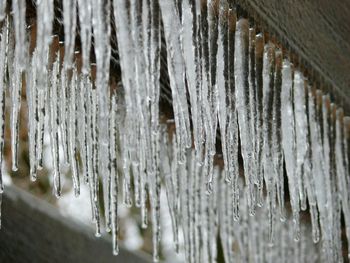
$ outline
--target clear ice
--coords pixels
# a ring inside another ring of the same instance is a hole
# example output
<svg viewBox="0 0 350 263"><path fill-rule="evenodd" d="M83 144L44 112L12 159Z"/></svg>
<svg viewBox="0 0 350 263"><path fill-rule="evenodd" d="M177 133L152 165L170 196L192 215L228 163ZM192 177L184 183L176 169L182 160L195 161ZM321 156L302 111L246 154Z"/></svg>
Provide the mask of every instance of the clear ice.
<svg viewBox="0 0 350 263"><path fill-rule="evenodd" d="M36 35L31 34L26 15L26 0L0 1L0 149L0 165L3 169L6 118L5 109L9 106L12 170L18 170L18 150L22 140L18 134L27 117L29 149L30 179L34 181L43 165L44 135L49 134L52 159L53 192L57 197L61 196L66 171L70 172L75 195L79 196L81 183L89 186L93 222L99 237L103 230L111 232L113 254L119 254L119 230L118 211L121 204L139 207L141 227L152 226L153 260L160 261L162 253L161 190L165 190L171 220L174 249L184 254L186 262L217 262L221 256L228 262L342 262L343 232L350 238L350 198L349 194L350 120L342 109L331 102L331 94L320 90L291 60L287 51L273 41L249 20L231 0L118 0L104 1L63 0L60 20L64 43L55 28L56 0L35 1L37 21ZM0 176L0 206L4 189L1 169ZM310 225L301 220L306 212L309 216ZM24 104L29 109L22 114Z"/></svg>

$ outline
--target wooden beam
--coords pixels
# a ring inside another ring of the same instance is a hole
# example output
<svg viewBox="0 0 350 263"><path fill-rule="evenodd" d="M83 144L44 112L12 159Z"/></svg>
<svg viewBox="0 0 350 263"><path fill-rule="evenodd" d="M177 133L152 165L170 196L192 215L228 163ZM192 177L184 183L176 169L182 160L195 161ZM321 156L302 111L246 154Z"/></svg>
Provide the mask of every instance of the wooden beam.
<svg viewBox="0 0 350 263"><path fill-rule="evenodd" d="M336 0L311 0L307 1L293 0L234 0L238 3L249 13L264 30L276 35L277 39L288 46L291 50L297 54L303 67L318 80L320 80L321 88L331 92L338 105L343 107L349 115L350 113L350 1Z"/></svg>

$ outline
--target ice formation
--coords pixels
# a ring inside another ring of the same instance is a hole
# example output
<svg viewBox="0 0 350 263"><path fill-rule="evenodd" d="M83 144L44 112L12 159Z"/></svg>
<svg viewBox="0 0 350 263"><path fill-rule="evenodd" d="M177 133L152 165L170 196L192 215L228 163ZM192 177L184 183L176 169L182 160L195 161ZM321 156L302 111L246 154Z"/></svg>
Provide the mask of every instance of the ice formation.
<svg viewBox="0 0 350 263"><path fill-rule="evenodd" d="M55 5L54 0L36 1L37 29L34 36L27 26L25 1L13 0L11 8L6 1L0 1L0 118L0 167L4 159L5 127L5 101L11 105L10 119L12 160L12 170L18 170L19 121L21 105L28 104L28 132L31 180L35 180L42 166L44 133L49 131L52 155L54 192L57 197L61 196L64 166L70 166L75 195L79 196L81 183L89 185L93 220L96 225L96 235L100 236L105 221L105 230L112 233L114 255L118 253L118 205L140 207L142 227L147 227L150 220L153 233L153 259L158 262L160 255L160 191L165 188L172 224L175 249L184 249L187 262L216 262L220 246L226 262L342 262L342 230L350 238L349 167L350 120L330 99L329 94L323 93L296 68L278 45L267 38L236 10L236 6L227 0L183 0L101 1L63 0L61 13L64 38L64 54L54 45L58 38L54 35ZM172 117L163 115L159 100L169 89L172 105ZM111 61L120 67L120 76L114 76ZM300 219L301 212L304 217L310 216L311 227ZM37 39L34 51L29 47L33 36ZM0 174L0 196L4 190ZM170 83L161 82L164 74ZM75 40L78 33L80 51ZM341 213L344 217L345 227L341 223ZM105 214L101 214L102 201Z"/></svg>

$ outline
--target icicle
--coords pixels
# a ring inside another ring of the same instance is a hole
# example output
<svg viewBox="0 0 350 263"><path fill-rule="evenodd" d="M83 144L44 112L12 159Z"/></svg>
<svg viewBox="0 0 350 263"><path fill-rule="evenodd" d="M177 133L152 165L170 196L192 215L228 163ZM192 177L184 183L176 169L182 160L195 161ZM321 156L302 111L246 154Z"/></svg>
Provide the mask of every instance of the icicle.
<svg viewBox="0 0 350 263"><path fill-rule="evenodd" d="M32 55L31 68L30 72L27 73L27 84L26 91L28 107L28 114L29 146L30 170L30 177L31 181L35 181L36 179L37 166L36 161L36 154L37 144L36 138L37 134L35 114L36 114L36 90L35 86L36 80L36 69L35 64L37 60L37 51L35 50Z"/></svg>
<svg viewBox="0 0 350 263"><path fill-rule="evenodd" d="M344 218L346 227L346 234L348 239L350 239L349 230L349 217L350 213L348 188L349 184L349 180L347 176L347 172L346 153L345 151L346 149L345 145L346 133L344 122L344 117L342 109L337 110L336 127L335 150L336 170L337 186L340 193L342 209L344 214Z"/></svg>
<svg viewBox="0 0 350 263"><path fill-rule="evenodd" d="M64 37L64 65L66 69L68 69L72 67L75 43L76 33L76 25L77 15L76 8L77 10L76 4L76 0L63 0L63 15ZM87 4L85 8L89 8L89 4ZM80 19L84 19L84 16L83 18Z"/></svg>
<svg viewBox="0 0 350 263"><path fill-rule="evenodd" d="M90 51L91 47L92 25L92 5L91 0L78 0L78 12L80 27L80 37L81 41L82 57L82 64L83 64L82 68L82 72L83 74L87 74L89 72L90 68Z"/></svg>
<svg viewBox="0 0 350 263"><path fill-rule="evenodd" d="M5 137L4 139L5 133L5 104L6 76L7 60L8 38L9 31L8 26L8 17L4 22L1 35L0 46L0 229L1 227L1 206L2 194L4 189L3 182L3 173L2 166L3 168L4 149Z"/></svg>
<svg viewBox="0 0 350 263"><path fill-rule="evenodd" d="M263 130L264 146L263 150L264 154L263 160L264 164L264 176L267 193L267 206L269 222L269 242L274 243L274 227L276 191L276 182L278 179L274 172L274 159L275 155L273 142L273 128L275 119L273 115L274 97L275 89L275 47L271 42L265 45L263 61Z"/></svg>
<svg viewBox="0 0 350 263"><path fill-rule="evenodd" d="M218 118L220 130L222 147L222 151L225 171L225 176L227 181L231 181L231 176L232 176L229 172L228 150L227 139L227 127L228 111L230 111L228 100L229 101L231 93L229 91L228 70L229 72L228 63L228 53L229 49L228 44L228 23L227 16L228 8L227 3L221 2L219 18L219 29L218 48L216 65L217 71L217 78L218 100Z"/></svg>
<svg viewBox="0 0 350 263"><path fill-rule="evenodd" d="M88 92L87 90L92 88L87 75L82 74L79 83L80 87L78 96L80 99L80 103L77 114L79 128L80 126L79 133L80 139L79 137L80 154L82 162L82 166L84 181L86 184L89 181L88 166L89 159L88 158L88 115Z"/></svg>
<svg viewBox="0 0 350 263"><path fill-rule="evenodd" d="M304 182L306 189L307 196L310 208L315 210L315 215L318 214L317 207L317 203L315 189L315 183L312 177L312 156L311 141L310 122L309 117L310 119L310 113L309 104L310 96L314 96L311 93L311 87L305 82L304 95L300 94L301 96L305 96L304 103L305 101L305 107L307 118L307 123L305 132L306 136L306 153L303 165L303 174ZM316 234L319 230L314 229L319 227L317 222L312 222L314 231L312 232ZM314 236L314 240L317 240L316 236Z"/></svg>
<svg viewBox="0 0 350 263"><path fill-rule="evenodd" d="M98 117L96 116L98 123L94 129L99 137L96 140L96 148L95 152L96 156L95 164L98 168L95 172L96 177L95 179L98 183L98 174L102 174L104 191L106 191L105 184L108 173L108 115L110 107L109 75L110 67L111 50L110 39L111 30L110 19L110 13L111 7L109 1L104 1L100 0L98 1L92 1L92 23L94 35L94 43L96 59L96 78L95 83L98 96L97 95L98 103ZM104 198L104 204L106 205L106 201Z"/></svg>
<svg viewBox="0 0 350 263"><path fill-rule="evenodd" d="M125 102L126 112L125 127L121 133L122 151L124 177L123 188L123 203L130 207L132 203L131 196L131 183L130 166L133 165L133 172L139 171L139 164L136 158L136 141L138 137L139 129L139 123L137 119L139 116L139 111L134 111L134 105L140 106L140 104L136 102L135 89L136 85L134 75L135 70L134 59L133 44L132 39L131 24L129 12L129 7L127 6L125 1L114 0L113 3L114 15L116 20L118 45L121 66L125 70L122 70L122 79L125 92ZM140 193L138 173L134 173L135 195Z"/></svg>
<svg viewBox="0 0 350 263"><path fill-rule="evenodd" d="M285 213L284 184L284 180L283 157L282 140L281 117L281 102L282 68L283 59L282 56L282 51L276 50L275 58L276 64L274 80L273 103L273 121L272 126L273 140L273 146L272 153L274 169L275 179L277 191L277 196L279 207L280 214L280 218L283 222L285 219Z"/></svg>
<svg viewBox="0 0 350 263"><path fill-rule="evenodd" d="M90 104L91 108L91 139L91 171L92 177L90 181L89 179L90 184L90 188L92 192L92 198L93 206L92 208L94 212L94 219L96 226L96 231L95 235L99 238L101 234L100 223L100 215L99 192L99 180L98 176L99 168L99 161L98 157L99 155L98 150L99 136L97 123L99 111L98 104L98 98L96 89L91 89L91 100Z"/></svg>
<svg viewBox="0 0 350 263"><path fill-rule="evenodd" d="M156 169L155 173L151 173L150 176L149 180L150 184L150 194L152 213L152 217L153 245L153 259L154 263L159 261L160 245L160 186L161 188L159 171L157 170Z"/></svg>
<svg viewBox="0 0 350 263"><path fill-rule="evenodd" d="M12 29L9 33L9 41L8 45L15 48L10 49L8 53L8 67L10 90L12 106L11 109L11 140L12 162L12 170L15 171L19 168L17 166L18 158L17 160L18 144L19 114L20 108L21 99L22 79L22 70L24 66L19 63L23 63L21 60L21 52L19 51L19 47L16 43L18 36L18 34L23 33L22 30L21 21L23 18L23 12L19 8L18 3L13 5L13 8L17 8L15 26L15 33ZM17 41L21 42L21 38ZM24 10L25 12L25 5Z"/></svg>
<svg viewBox="0 0 350 263"><path fill-rule="evenodd" d="M50 131L51 147L53 162L53 169L54 191L56 197L60 197L62 188L61 185L60 159L59 154L59 144L58 121L58 113L59 107L57 101L59 97L58 93L59 81L59 70L60 64L59 57L58 54L56 60L53 65L52 72L50 80L49 96L50 110Z"/></svg>
<svg viewBox="0 0 350 263"><path fill-rule="evenodd" d="M332 148L332 141L333 137L332 128L332 121L331 116L332 112L330 100L329 96L325 95L322 98L322 112L320 112L322 115L322 121L321 125L323 125L321 129L323 155L324 159L323 158L324 184L325 192L321 193L325 196L325 201L324 207L325 211L321 215L321 228L323 222L323 245L325 249L325 255L330 261L335 259L333 257L335 252L332 248L333 244L332 238L333 230L333 219L334 213L333 208L332 181L332 174L333 176L332 167L332 153L334 152Z"/></svg>
<svg viewBox="0 0 350 263"><path fill-rule="evenodd" d="M64 159L66 164L69 164L70 159L69 142L69 101L70 95L69 97L68 75L68 71L64 69L63 68L60 75L61 79L60 84L61 82L60 97L61 95L60 102L60 113L59 111L61 123L60 124L63 149L64 155Z"/></svg>
<svg viewBox="0 0 350 263"><path fill-rule="evenodd" d="M202 114L205 137L204 162L206 176L208 179L208 192L211 192L212 185L213 163L213 157L215 153L216 132L217 126L217 95L216 70L218 27L218 11L217 9L219 6L210 1L204 1L201 7L201 44L202 48L201 52L202 68L201 99L202 107L203 109Z"/></svg>
<svg viewBox="0 0 350 263"><path fill-rule="evenodd" d="M147 60L149 59L148 52L143 53L143 48L149 41L149 35L147 31L143 36L142 27L142 15L148 16L149 6L145 3L144 8L142 8L142 2L138 1L132 1L130 9L131 17L131 25L132 37L135 51L134 62L136 75L138 76L135 80L135 85L137 112L139 116L134 119L138 120L139 130L136 138L136 151L135 155L138 156L139 166L140 164L139 183L141 207L141 214L143 226L145 229L148 224L148 212L146 206L148 192L147 190L151 191L153 185L151 181L149 181L155 172L154 170L154 150L151 143L150 136L151 131L150 124L150 119L148 107L150 96L149 92L154 89L144 84L152 76L148 76L144 69ZM150 22L147 18L146 26ZM156 134L152 137L157 138Z"/></svg>
<svg viewBox="0 0 350 263"><path fill-rule="evenodd" d="M324 130L323 126L327 123L325 120L323 124L323 115L326 111L322 112L322 108L324 108L322 101L322 94L319 90L314 96L309 96L309 121L310 127L311 141L312 159L313 165L312 169L313 179L315 183L315 191L317 200L317 204L319 212L319 217L322 234L323 246L325 249L326 255L323 255L328 259L326 260L331 260L331 256L329 252L330 239L331 233L329 233L329 228L332 224L329 220L331 216L328 215L332 213L328 199L330 188L326 185L325 162L325 158L324 154L325 148L322 144L324 134Z"/></svg>
<svg viewBox="0 0 350 263"><path fill-rule="evenodd" d="M283 61L282 76L281 106L281 111L282 143L287 174L288 179L288 183L292 209L295 233L295 239L299 239L300 232L299 219L299 187L295 172L296 158L295 133L294 113L293 106L293 89L292 70L292 66L289 61L285 60Z"/></svg>
<svg viewBox="0 0 350 263"><path fill-rule="evenodd" d="M37 71L37 78L38 89L35 93L36 97L36 110L35 108L37 118L36 129L37 129L36 136L36 141L37 139L36 146L37 146L36 153L36 161L38 169L43 169L43 145L44 141L45 121L45 116L46 114L45 107L47 99L47 90L46 88L48 84L48 73L46 67L43 72Z"/></svg>
<svg viewBox="0 0 350 263"><path fill-rule="evenodd" d="M263 96L263 82L262 78L263 64L264 40L263 36L261 33L255 36L255 71L256 77L255 75L256 86L255 84L256 92L255 91L256 99L256 123L255 121L256 129L255 156L256 166L258 177L257 175L258 182L258 186L257 205L262 207L263 201L263 178L264 174L263 163L263 102L262 104Z"/></svg>
<svg viewBox="0 0 350 263"><path fill-rule="evenodd" d="M16 61L13 70L10 82L11 84L11 99L12 103L11 114L11 139L12 161L12 170L17 172L18 168L18 152L19 130L19 116L21 104L21 99L22 81L22 72L20 71L20 67L17 61ZM16 60L16 56L15 59Z"/></svg>
<svg viewBox="0 0 350 263"><path fill-rule="evenodd" d="M111 224L113 245L113 254L116 255L119 253L118 242L118 233L119 229L118 218L118 199L119 185L118 181L117 158L117 123L116 123L117 105L116 96L114 92L112 99L110 115L109 126L109 177L111 181L108 187L109 192L108 192L110 200L108 203L109 207L108 208L108 214L111 218L107 220L109 220L109 224Z"/></svg>
<svg viewBox="0 0 350 263"><path fill-rule="evenodd" d="M146 141L142 140L144 141L141 141L140 152L140 183L139 185L140 189L141 217L142 225L141 225L144 229L148 227L148 211L147 207L148 193L149 186L147 183L149 176L147 172L146 171L146 165L144 149L145 149L146 145L142 144Z"/></svg>
<svg viewBox="0 0 350 263"><path fill-rule="evenodd" d="M109 132L108 136L109 140L108 147L108 174L105 179L104 186L104 190L103 195L104 193L105 206L104 208L105 212L106 228L106 232L110 232L112 229L112 190L113 192L112 183L112 178L114 178L115 169L114 164L114 159L116 154L115 151L115 142L116 142L114 133L115 127L115 115L114 111L116 110L115 101L115 95L112 95L111 108L110 108L108 128L109 128Z"/></svg>
<svg viewBox="0 0 350 263"><path fill-rule="evenodd" d="M47 54L49 49L49 46L52 40L52 33L54 13L54 0L40 1L42 0L36 0L37 12L37 38L36 40L38 56L38 62L37 67L42 69L46 67L48 62L47 58Z"/></svg>
<svg viewBox="0 0 350 263"><path fill-rule="evenodd" d="M22 78L22 73L25 69L27 64L27 60L26 19L26 1L20 1L16 0L12 2L13 15L14 19L15 39L15 52L13 76L11 78L11 98L12 102L11 121L11 138L12 160L12 170L17 172L18 166L18 158L19 122L19 115L21 104Z"/></svg>
<svg viewBox="0 0 350 263"><path fill-rule="evenodd" d="M131 207L132 203L131 194L131 186L130 165L129 158L128 154L127 137L124 130L122 133L121 142L123 144L122 148L123 170L124 179L123 182L123 202L127 207ZM137 185L139 180L135 180L135 192L138 192L139 189Z"/></svg>
<svg viewBox="0 0 350 263"><path fill-rule="evenodd" d="M191 139L190 130L189 115L186 94L186 89L184 76L185 72L183 58L181 54L181 44L179 35L174 32L179 32L180 28L180 22L178 17L176 16L174 3L171 1L160 1L159 3L161 10L167 47L168 70L173 99L173 104L175 123L177 131L176 134L179 146L180 146L179 153L179 162L185 162L185 149L191 146Z"/></svg>
<svg viewBox="0 0 350 263"><path fill-rule="evenodd" d="M73 74L70 81L69 109L69 119L68 123L69 127L69 153L71 169L73 182L73 185L75 196L79 196L80 192L79 166L78 159L77 139L78 127L77 112L78 108L77 97L76 93L79 92L79 88L80 83L78 82L77 73L76 69L73 69Z"/></svg>
<svg viewBox="0 0 350 263"><path fill-rule="evenodd" d="M43 149L44 129L45 107L45 102L47 94L47 90L46 89L48 81L48 66L49 46L51 43L52 39L51 35L53 26L54 10L54 0L43 1L37 0L37 31L36 48L37 52L36 61L34 65L36 68L36 84L37 90L35 93L36 106L35 113L37 122L36 125L37 126L36 139L35 154L37 159L36 161L38 169L42 169L42 155Z"/></svg>
<svg viewBox="0 0 350 263"><path fill-rule="evenodd" d="M152 1L150 1L150 5L148 9L150 18L146 19L150 21L150 41L149 39L150 45L148 50L150 54L150 63L148 63L148 68L150 68L150 74L145 76L148 81L149 85L148 85L151 107L150 119L151 123L151 144L150 179L150 192L152 215L153 243L153 261L159 261L160 239L160 198L161 184L159 167L160 163L159 146L160 142L159 123L159 101L160 83L159 81L160 75L160 14L159 5L157 0ZM144 6L143 11L146 12L147 1L144 1ZM147 24L145 21L144 23L147 28ZM146 35L144 31L144 39ZM148 60L146 58L146 66Z"/></svg>
<svg viewBox="0 0 350 263"><path fill-rule="evenodd" d="M184 240L185 248L184 246L185 258L187 262L193 262L192 257L192 249L191 245L192 243L190 237L190 211L189 202L190 196L189 198L190 193L189 188L190 187L189 182L190 178L189 174L191 171L191 165L189 157L186 164L181 164L177 162L174 162L177 155L174 155L173 164L177 169L172 172L179 173L179 177L180 183L179 182L180 189L180 193L179 195L180 199L181 217L181 223L183 228ZM172 141L173 150L176 154L176 141L174 138Z"/></svg>
<svg viewBox="0 0 350 263"><path fill-rule="evenodd" d="M295 143L296 157L296 163L295 174L298 181L301 207L304 211L306 208L306 186L304 185L307 181L305 177L307 175L304 171L304 164L306 160L307 154L308 125L307 120L306 109L304 81L301 72L295 70L294 75L294 90L293 88L294 96L294 109L295 129L295 133L296 139Z"/></svg>
<svg viewBox="0 0 350 263"><path fill-rule="evenodd" d="M187 79L191 108L191 114L193 129L193 137L197 160L202 159L202 145L203 141L201 127L202 127L200 95L200 73L199 52L199 42L197 34L199 24L196 12L196 5L195 1L182 1L182 28L183 32L182 39L182 44L183 54L186 72L186 79Z"/></svg>
<svg viewBox="0 0 350 263"><path fill-rule="evenodd" d="M249 85L248 78L249 74L248 51L248 42L249 32L247 19L239 19L236 26L235 47L235 51L234 55L235 59L235 66L234 70L235 76L235 85L236 105L238 118L240 138L241 140L241 152L243 159L246 183L248 187L249 196L248 197L248 206L251 214L255 213L256 200L255 195L254 177L251 172L250 165L252 162L252 150L253 152L252 140L250 136L251 128L251 121L249 112L250 108L249 101Z"/></svg>
<svg viewBox="0 0 350 263"><path fill-rule="evenodd" d="M312 205L311 203L310 208L311 221L312 227L312 232L313 242L316 243L318 242L320 238L319 226L318 219L319 221L319 216L318 211L316 205Z"/></svg>
<svg viewBox="0 0 350 263"><path fill-rule="evenodd" d="M179 233L178 226L179 222L176 214L180 212L175 209L177 209L176 204L178 201L178 197L176 194L176 190L175 181L173 177L177 173L172 173L171 169L173 164L172 162L173 160L171 152L172 148L169 145L169 140L168 135L166 130L166 126L161 126L161 131L160 155L162 157L162 161L160 166L161 174L164 179L164 183L168 202L169 212L171 217L173 234L175 250L178 252L179 248L179 236L178 231Z"/></svg>
<svg viewBox="0 0 350 263"><path fill-rule="evenodd" d="M337 162L335 158L336 156L336 124L338 116L337 115L337 108L335 104L331 102L330 113L330 149L331 153L330 162L330 171L331 189L330 194L331 192L332 210L332 221L333 225L332 225L330 230L332 239L331 243L333 247L330 251L332 252L332 258L334 262L343 262L342 252L341 239L341 195L337 194L332 194L340 192L337 186L337 175L336 166Z"/></svg>
<svg viewBox="0 0 350 263"><path fill-rule="evenodd" d="M12 1L12 7L14 20L15 34L16 44L15 53L17 66L15 67L18 67L18 71L21 72L25 69L27 61L27 43L26 36L27 38L26 29L26 1L16 0Z"/></svg>
<svg viewBox="0 0 350 263"><path fill-rule="evenodd" d="M255 57L255 42L256 34L254 28L249 28L249 105L250 107L249 111L250 121L250 135L252 139L252 160L251 167L251 176L253 177L255 184L259 185L259 172L257 169L255 159L256 161L256 146L257 142L256 137L257 139L256 132L257 134L256 125L257 121L256 114L256 109L257 97L256 90L257 92L256 85L256 80Z"/></svg>
<svg viewBox="0 0 350 263"><path fill-rule="evenodd" d="M240 189L238 183L239 176L238 153L239 132L238 127L237 113L236 108L235 85L235 76L234 72L235 66L235 58L234 54L235 50L235 41L236 19L236 14L232 7L230 3L230 7L228 11L228 91L227 98L228 102L227 121L227 145L228 170L229 176L225 175L226 179L230 178L232 182L233 194L233 216L234 220L238 220L239 216L239 197Z"/></svg>

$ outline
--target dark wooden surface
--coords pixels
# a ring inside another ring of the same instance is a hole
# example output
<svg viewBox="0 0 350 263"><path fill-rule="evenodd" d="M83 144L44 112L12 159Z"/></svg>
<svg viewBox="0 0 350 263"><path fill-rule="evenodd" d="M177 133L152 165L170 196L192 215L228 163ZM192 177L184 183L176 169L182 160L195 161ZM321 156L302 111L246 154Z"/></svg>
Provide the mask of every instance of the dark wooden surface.
<svg viewBox="0 0 350 263"><path fill-rule="evenodd" d="M29 263L33 262L37 263L44 262L75 262L93 263L116 262L132 262L136 263L151 262L150 258L142 254L130 252L122 248L118 256L112 256L111 242L106 238L95 238L93 229L76 223L69 219L60 215L57 209L44 201L37 198L13 186L7 186L3 195L2 224L2 228L0 232L0 263L22 262Z"/></svg>
<svg viewBox="0 0 350 263"><path fill-rule="evenodd" d="M301 59L303 64L310 72L314 71L319 79L324 79L325 89L331 90L337 103L345 108L349 116L350 112L350 0L238 0L234 0L248 11L249 15L255 16L257 21L266 31L275 33L277 39L288 44L288 45Z"/></svg>

